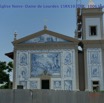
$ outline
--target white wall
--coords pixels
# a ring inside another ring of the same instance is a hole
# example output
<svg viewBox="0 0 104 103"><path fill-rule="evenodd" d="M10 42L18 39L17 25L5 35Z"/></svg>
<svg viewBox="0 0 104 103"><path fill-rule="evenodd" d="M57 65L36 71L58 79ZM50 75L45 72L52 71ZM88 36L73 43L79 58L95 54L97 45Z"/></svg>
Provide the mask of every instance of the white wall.
<svg viewBox="0 0 104 103"><path fill-rule="evenodd" d="M88 83L88 90L92 91L92 81L96 80L95 81L97 80L98 81L100 82L100 90L103 90L103 86L104 88L103 83L103 74L102 59L102 52L100 48L88 48L87 51L87 72L88 76L87 74L88 79L87 77Z"/></svg>
<svg viewBox="0 0 104 103"><path fill-rule="evenodd" d="M101 39L101 27L100 18L86 18L85 21L85 34L83 35L86 35L86 39L89 40L96 40ZM90 33L90 26L97 26L97 35L91 36Z"/></svg>
<svg viewBox="0 0 104 103"><path fill-rule="evenodd" d="M17 88L17 85L21 84L24 85L24 89L41 89L41 79L40 81L41 76L33 77L30 76L31 72L31 54L40 53L42 54L51 52L52 53L60 53L61 57L60 55L61 59L60 57L61 72L60 74L55 76L51 76L50 83L51 84L50 88L52 89L65 90L63 89L68 90L76 90L76 72L75 67L76 69L75 62L75 50L73 49L62 49L58 50L24 50L26 51L22 50L17 50L16 55L16 79L15 88ZM68 57L69 62L67 63L65 63L66 57L70 54L71 54L69 59ZM25 56L23 57L25 57L24 62L26 62L21 64L21 57ZM58 83L59 83L59 87L55 84ZM25 71L25 75L23 75L23 71Z"/></svg>

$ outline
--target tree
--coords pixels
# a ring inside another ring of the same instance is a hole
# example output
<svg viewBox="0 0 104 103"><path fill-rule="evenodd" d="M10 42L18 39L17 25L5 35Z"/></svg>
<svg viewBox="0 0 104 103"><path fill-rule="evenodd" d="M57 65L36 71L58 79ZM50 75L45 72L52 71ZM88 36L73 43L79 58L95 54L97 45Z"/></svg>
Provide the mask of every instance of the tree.
<svg viewBox="0 0 104 103"><path fill-rule="evenodd" d="M0 60L0 84L5 84L0 87L2 89L7 89L12 88L12 85L10 84L12 84L10 80L10 72L12 72L13 67L13 63L11 62L5 63L7 62L1 62Z"/></svg>

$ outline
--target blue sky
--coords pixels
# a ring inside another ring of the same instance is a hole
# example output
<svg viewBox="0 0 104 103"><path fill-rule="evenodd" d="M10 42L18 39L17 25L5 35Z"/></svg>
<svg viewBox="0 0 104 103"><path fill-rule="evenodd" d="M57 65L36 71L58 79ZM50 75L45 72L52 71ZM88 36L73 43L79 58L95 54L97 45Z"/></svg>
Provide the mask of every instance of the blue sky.
<svg viewBox="0 0 104 103"><path fill-rule="evenodd" d="M42 30L44 25L46 24L48 27L48 29L66 35L73 37L76 26L76 14L75 12L76 8L61 8L60 5L74 5L76 4L76 0L0 0L0 60L3 61L11 61L11 59L10 59L3 54L13 51L13 46L11 42L13 41L14 37L14 32L17 32L18 36L17 38L20 38L36 32ZM55 9L56 8L26 8L26 5L37 5L35 6L42 5L57 5L60 7ZM92 0L94 1L96 5L100 4L104 5L104 0ZM88 0L82 0L82 4L86 5L88 4ZM13 8L12 4L13 5L17 6L18 5L24 6L21 8ZM10 7L11 8L2 8L3 5Z"/></svg>

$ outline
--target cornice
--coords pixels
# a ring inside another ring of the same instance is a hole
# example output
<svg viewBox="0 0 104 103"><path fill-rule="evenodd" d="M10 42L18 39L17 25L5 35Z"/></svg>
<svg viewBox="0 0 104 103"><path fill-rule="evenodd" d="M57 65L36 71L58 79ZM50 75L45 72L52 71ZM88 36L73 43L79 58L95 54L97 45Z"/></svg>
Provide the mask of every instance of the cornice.
<svg viewBox="0 0 104 103"><path fill-rule="evenodd" d="M103 39L101 40L83 40L79 41L81 42L85 45L86 44L104 44L104 40Z"/></svg>
<svg viewBox="0 0 104 103"><path fill-rule="evenodd" d="M80 41L76 39L62 34L58 33L48 30L44 30L37 32L29 35L20 39L16 40L12 42L14 46L16 44L21 44L23 42L37 37L42 35L47 34L55 37L60 38L69 42L78 43Z"/></svg>
<svg viewBox="0 0 104 103"><path fill-rule="evenodd" d="M26 45L28 44L24 45L15 45L15 48L13 49L18 50L34 50L47 49L61 49L70 48L74 48L78 45L76 44L62 43L52 43L54 44L51 43L49 44L38 44L32 45L30 44Z"/></svg>

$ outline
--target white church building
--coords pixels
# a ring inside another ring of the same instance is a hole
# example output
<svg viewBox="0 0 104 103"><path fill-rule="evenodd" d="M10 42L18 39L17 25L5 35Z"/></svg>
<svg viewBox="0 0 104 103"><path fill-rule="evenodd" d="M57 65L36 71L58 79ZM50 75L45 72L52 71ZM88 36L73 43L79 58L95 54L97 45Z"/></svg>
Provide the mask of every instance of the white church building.
<svg viewBox="0 0 104 103"><path fill-rule="evenodd" d="M101 8L83 8L81 9L77 9L77 20L78 26L76 32L75 38L67 36L48 30L47 26L44 26L44 29L40 31L27 36L23 38L17 40L16 37L13 43L14 47L14 51L12 55L13 57L14 62L13 81L13 88L16 89L20 86L22 85L24 89L44 89L57 90L84 91L93 91L104 90L104 43L103 22L103 12ZM82 46L82 51L78 51L78 46ZM10 53L7 54L10 58Z"/></svg>
<svg viewBox="0 0 104 103"><path fill-rule="evenodd" d="M78 88L78 64L78 60L75 58L78 58L78 49L77 51L78 40L75 39L70 37L47 30L46 26L45 28L44 26L44 30L38 32L23 38L18 40L16 40L13 42L14 46L14 59L15 63L14 80L14 88L17 88L17 85L23 85L25 89L56 89L61 90L63 89L68 90L66 89L73 90L77 90Z"/></svg>

